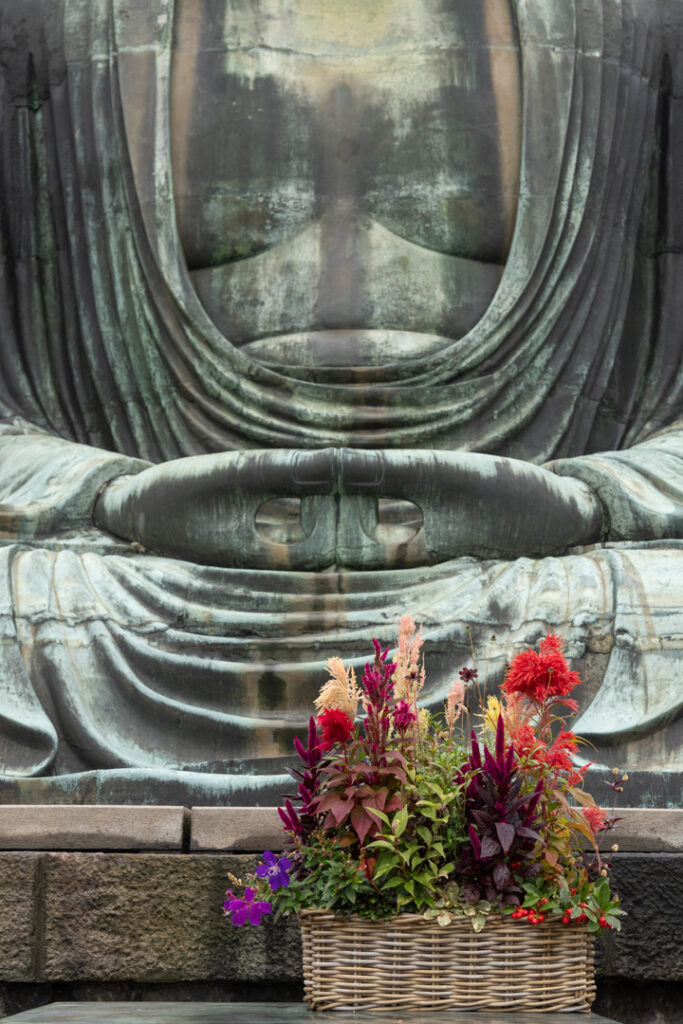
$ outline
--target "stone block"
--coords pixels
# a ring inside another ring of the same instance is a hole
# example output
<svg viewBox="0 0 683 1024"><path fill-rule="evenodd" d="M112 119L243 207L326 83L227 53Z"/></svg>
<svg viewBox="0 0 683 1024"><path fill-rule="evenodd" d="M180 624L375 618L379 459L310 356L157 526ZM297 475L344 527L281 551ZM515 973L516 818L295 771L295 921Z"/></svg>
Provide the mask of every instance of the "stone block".
<svg viewBox="0 0 683 1024"><path fill-rule="evenodd" d="M28 982L34 980L36 971L36 958L33 944L39 937L35 924L35 897L37 884L39 879L40 855L31 853L0 853L0 910L1 914L0 937L0 982Z"/></svg>
<svg viewBox="0 0 683 1024"><path fill-rule="evenodd" d="M608 933L597 944L597 962L603 978L669 982L683 981L683 854L619 854L613 857L612 887L622 898L622 905L629 915L623 920L621 933Z"/></svg>
<svg viewBox="0 0 683 1024"><path fill-rule="evenodd" d="M260 852L266 849L277 850L283 849L284 841L282 823L275 808L247 807L222 808L218 807L194 807L191 813L191 838L190 847L192 851L226 850L252 852Z"/></svg>
<svg viewBox="0 0 683 1024"><path fill-rule="evenodd" d="M615 814L619 819L612 834L613 842L618 844L620 852L646 853L651 852L683 853L683 809L616 808Z"/></svg>
<svg viewBox="0 0 683 1024"><path fill-rule="evenodd" d="M60 806L40 805L26 805L22 806L0 805L0 849L65 850L180 850L182 845L184 812L182 807L64 805Z"/></svg>
<svg viewBox="0 0 683 1024"><path fill-rule="evenodd" d="M46 896L45 945L45 979L53 981L86 980L126 980L150 982L210 980L257 981L292 981L301 977L298 925L295 921L266 922L259 928L235 928L223 917L222 904L228 883L227 872L242 874L253 867L253 857L196 855L47 853L48 862Z"/></svg>

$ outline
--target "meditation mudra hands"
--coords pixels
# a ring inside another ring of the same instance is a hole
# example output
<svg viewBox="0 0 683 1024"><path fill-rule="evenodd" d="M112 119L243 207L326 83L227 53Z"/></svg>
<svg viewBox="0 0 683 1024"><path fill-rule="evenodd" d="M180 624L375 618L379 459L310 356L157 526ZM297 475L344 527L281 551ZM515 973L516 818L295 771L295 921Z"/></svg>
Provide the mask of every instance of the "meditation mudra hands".
<svg viewBox="0 0 683 1024"><path fill-rule="evenodd" d="M396 569L437 563L461 556L508 558L562 554L570 548L600 541L604 519L598 498L586 484L519 460L479 454L421 450L367 450L330 448L316 451L280 450L231 452L184 458L113 480L98 497L93 518L99 527L142 546L146 551L222 567L317 571L332 567L369 570Z"/></svg>

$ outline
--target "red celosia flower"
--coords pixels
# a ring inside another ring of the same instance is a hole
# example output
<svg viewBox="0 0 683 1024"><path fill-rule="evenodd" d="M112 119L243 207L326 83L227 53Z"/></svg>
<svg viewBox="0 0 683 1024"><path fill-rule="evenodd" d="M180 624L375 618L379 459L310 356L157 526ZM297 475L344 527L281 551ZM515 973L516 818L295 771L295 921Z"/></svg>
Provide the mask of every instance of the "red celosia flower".
<svg viewBox="0 0 683 1024"><path fill-rule="evenodd" d="M335 743L345 744L354 732L354 720L343 711L336 709L325 709L316 717L322 732L322 740L318 748L325 752L330 750Z"/></svg>
<svg viewBox="0 0 683 1024"><path fill-rule="evenodd" d="M402 700L396 704L393 710L393 724L397 731L402 735L418 720L408 700Z"/></svg>
<svg viewBox="0 0 683 1024"><path fill-rule="evenodd" d="M565 771L572 771L573 768L570 755L576 752L578 748L578 743L575 734L565 729L563 724L557 737L544 753L544 760L549 766L558 768Z"/></svg>
<svg viewBox="0 0 683 1024"><path fill-rule="evenodd" d="M578 742L574 733L567 730L562 726L559 733L553 742L548 746L541 742L532 727L527 723L523 723L510 731L511 742L519 757L533 757L537 764L568 773L568 782L573 785L581 781L584 769L575 769L571 760L571 755L575 753L578 748Z"/></svg>
<svg viewBox="0 0 683 1024"><path fill-rule="evenodd" d="M607 826L607 811L599 807L586 806L582 808L582 812L594 834L596 834L600 831L604 830Z"/></svg>
<svg viewBox="0 0 683 1024"><path fill-rule="evenodd" d="M518 756L523 757L528 756L539 747L538 739L534 730L529 724L524 723L508 731L513 746Z"/></svg>
<svg viewBox="0 0 683 1024"><path fill-rule="evenodd" d="M539 654L532 650L523 651L515 657L507 672L503 687L507 694L519 693L541 704L549 698L564 698L580 681L578 674L570 669L562 653L562 639L555 634L549 634L541 641Z"/></svg>

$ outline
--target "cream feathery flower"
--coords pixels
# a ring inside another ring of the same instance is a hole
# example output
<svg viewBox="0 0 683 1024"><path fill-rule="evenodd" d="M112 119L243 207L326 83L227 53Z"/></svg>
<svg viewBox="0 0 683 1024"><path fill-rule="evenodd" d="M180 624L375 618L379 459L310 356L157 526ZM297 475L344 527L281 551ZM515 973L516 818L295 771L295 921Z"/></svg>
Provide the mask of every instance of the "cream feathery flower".
<svg viewBox="0 0 683 1024"><path fill-rule="evenodd" d="M451 732L457 720L464 710L464 697L465 691L464 684L460 679L456 679L453 683L447 697L446 702L445 717L448 728Z"/></svg>
<svg viewBox="0 0 683 1024"><path fill-rule="evenodd" d="M343 711L353 719L356 715L358 702L361 697L361 690L357 687L355 673L352 666L346 668L341 658L333 657L328 660L327 669L330 677L323 685L314 703L318 710L331 709Z"/></svg>
<svg viewBox="0 0 683 1024"><path fill-rule="evenodd" d="M417 629L416 624L410 614L406 614L400 621L397 648L397 654L395 660L397 667L393 675L394 696L397 701L407 699L411 704L416 704L418 696L424 685L425 673L421 651L424 642L422 638L422 628Z"/></svg>

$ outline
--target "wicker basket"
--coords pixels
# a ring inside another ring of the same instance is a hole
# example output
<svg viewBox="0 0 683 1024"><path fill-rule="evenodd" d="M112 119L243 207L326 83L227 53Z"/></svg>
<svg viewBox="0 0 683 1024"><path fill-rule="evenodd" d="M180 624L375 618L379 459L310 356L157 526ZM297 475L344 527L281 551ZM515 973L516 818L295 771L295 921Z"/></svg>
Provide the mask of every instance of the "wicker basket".
<svg viewBox="0 0 683 1024"><path fill-rule="evenodd" d="M408 1009L447 1008L518 1011L588 1011L595 995L592 935L581 925L564 926L554 920L534 927L502 917L490 917L482 931L475 934L468 919L458 919L444 928L417 915L404 914L386 921L367 921L357 917L339 918L327 911L307 910L299 913L302 937L305 999L312 1010Z"/></svg>

